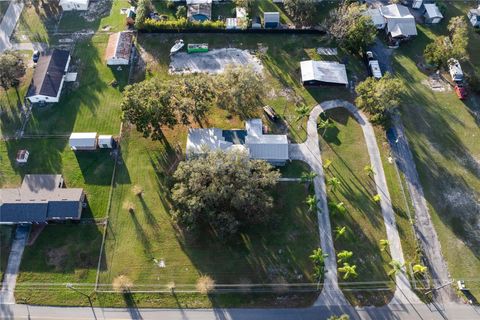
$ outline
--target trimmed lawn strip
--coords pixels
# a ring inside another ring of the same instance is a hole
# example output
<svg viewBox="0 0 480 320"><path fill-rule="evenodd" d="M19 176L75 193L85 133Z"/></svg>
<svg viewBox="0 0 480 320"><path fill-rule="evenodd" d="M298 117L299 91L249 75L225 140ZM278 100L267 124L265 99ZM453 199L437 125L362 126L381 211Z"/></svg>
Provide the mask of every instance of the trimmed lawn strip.
<svg viewBox="0 0 480 320"><path fill-rule="evenodd" d="M318 246L318 235L316 217L308 213L304 201L307 193L303 185L295 183L280 183L275 193L274 220L267 226L253 226L227 243L223 243L213 235L206 233L199 238L181 234L171 222L168 198L168 183L170 173L165 170L171 165L171 151L160 142L154 142L141 138L137 132L128 132L122 144L122 154L124 165L118 167L118 174L113 197L110 225L107 236L105 252L109 269L100 275L100 284L111 284L114 278L121 274L126 275L136 284L163 288L172 280L178 285L194 285L200 275L207 274L220 284L280 283L311 282L311 263L308 257L312 250ZM145 191L141 198L135 196L131 189L135 185L140 186ZM159 268L154 261L164 260L166 268ZM131 215L127 209L130 203L134 205L136 211Z"/></svg>
<svg viewBox="0 0 480 320"><path fill-rule="evenodd" d="M128 73L128 68L119 71L106 65L104 55L108 40L108 34L99 34L78 43L72 56L72 62L79 74L78 87L73 84L67 84L64 88L60 102L44 108L34 108L33 112L26 129L26 134L60 134L69 135L72 131L81 132L90 132L95 131L101 134L118 134L120 123L121 112L120 105L122 97L121 91L127 83ZM111 85L114 81L118 82L116 86Z"/></svg>
<svg viewBox="0 0 480 320"><path fill-rule="evenodd" d="M40 139L25 139L5 141L0 142L0 173L0 187L16 187L20 185L24 174L63 174L67 187L83 187L87 196L88 206L82 211L82 218L103 218L106 212L111 179L114 164L109 150L103 150L79 152L74 152L70 150L67 139L52 139L44 138ZM16 152L21 149L27 149L30 153L27 165L19 166L15 163Z"/></svg>
<svg viewBox="0 0 480 320"><path fill-rule="evenodd" d="M289 162L284 166L280 167L279 170L282 175L282 178L301 178L302 174L311 172L311 168L305 163L301 161L295 160Z"/></svg>
<svg viewBox="0 0 480 320"><path fill-rule="evenodd" d="M374 181L364 171L364 167L370 164L369 158L361 127L346 109L337 108L326 112L327 116L331 118L336 126L327 130L320 140L323 161L332 160L331 164L326 171L326 179L336 177L341 183L334 192L329 186L327 192L329 201L343 202L347 210L345 214L331 212L332 230L337 253L343 250L353 251L353 257L348 262L357 266L358 278L344 280L339 272L339 281L341 288L349 289L354 288L390 288L391 291L380 291L373 295L365 295L364 292L344 290L344 294L353 305L382 305L389 302L393 294L395 286L388 275L390 258L389 254L380 250L379 241L386 238L385 226L379 204L375 203L372 198L376 193ZM347 231L345 236L336 237L334 229L346 227ZM324 130L319 130L321 136Z"/></svg>

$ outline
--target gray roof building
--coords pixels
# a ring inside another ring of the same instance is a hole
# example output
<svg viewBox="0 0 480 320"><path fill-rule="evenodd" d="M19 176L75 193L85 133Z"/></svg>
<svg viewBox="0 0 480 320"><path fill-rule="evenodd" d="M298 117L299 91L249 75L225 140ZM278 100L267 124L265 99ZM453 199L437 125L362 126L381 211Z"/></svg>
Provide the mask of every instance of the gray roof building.
<svg viewBox="0 0 480 320"><path fill-rule="evenodd" d="M33 174L31 175L26 175L20 188L10 188L0 189L0 223L39 223L46 222L50 220L57 220L80 219L83 203L85 196L82 188L65 188L63 179L61 175L51 175Z"/></svg>

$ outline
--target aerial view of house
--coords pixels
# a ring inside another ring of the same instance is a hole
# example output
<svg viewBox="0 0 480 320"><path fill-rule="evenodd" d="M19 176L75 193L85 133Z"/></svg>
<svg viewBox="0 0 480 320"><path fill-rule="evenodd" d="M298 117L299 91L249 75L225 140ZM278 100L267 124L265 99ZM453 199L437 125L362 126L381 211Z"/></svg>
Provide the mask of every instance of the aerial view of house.
<svg viewBox="0 0 480 320"><path fill-rule="evenodd" d="M477 0L337 0L10 0L0 1L0 319L257 319L261 320L320 319L397 319L480 320L480 160L480 8Z"/></svg>

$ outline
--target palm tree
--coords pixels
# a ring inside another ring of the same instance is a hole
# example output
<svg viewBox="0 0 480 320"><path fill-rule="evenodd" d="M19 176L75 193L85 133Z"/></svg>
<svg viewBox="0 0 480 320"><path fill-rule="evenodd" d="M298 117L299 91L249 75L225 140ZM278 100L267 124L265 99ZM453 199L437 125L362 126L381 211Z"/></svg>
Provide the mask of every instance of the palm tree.
<svg viewBox="0 0 480 320"><path fill-rule="evenodd" d="M297 117L295 121L297 122L308 116L310 112L310 108L307 106L302 104L302 105L296 108L295 109L296 114L297 112Z"/></svg>
<svg viewBox="0 0 480 320"><path fill-rule="evenodd" d="M321 248L316 248L318 249L313 250L312 254L309 256L312 261L314 265L314 277L318 280L316 281L321 281L322 278L325 270L325 258L329 255L324 253L323 252Z"/></svg>
<svg viewBox="0 0 480 320"><path fill-rule="evenodd" d="M342 250L337 255L338 260L336 261L339 263L345 262L353 256L353 252L352 251Z"/></svg>
<svg viewBox="0 0 480 320"><path fill-rule="evenodd" d="M327 179L327 183L330 187L330 189L333 193L336 189L341 183L339 179L335 177L334 177Z"/></svg>
<svg viewBox="0 0 480 320"><path fill-rule="evenodd" d="M384 239L382 239L379 241L380 247L382 252L385 251L390 244L388 240Z"/></svg>
<svg viewBox="0 0 480 320"><path fill-rule="evenodd" d="M346 212L346 208L343 202L337 202L339 203L333 202L329 202L328 205L331 212L336 213L344 214Z"/></svg>
<svg viewBox="0 0 480 320"><path fill-rule="evenodd" d="M388 273L389 276L395 276L403 270L404 264L396 260L391 260L391 262L389 264L391 267L392 268Z"/></svg>
<svg viewBox="0 0 480 320"><path fill-rule="evenodd" d="M345 262L344 262L342 267L339 267L338 270L340 273L344 273L343 277L341 277L345 280L349 279L350 277L354 277L358 276L357 272L356 271L356 265L350 265L349 263Z"/></svg>
<svg viewBox="0 0 480 320"><path fill-rule="evenodd" d="M364 171L367 175L367 176L371 177L371 176L375 175L375 173L372 166L371 165L367 165L364 167Z"/></svg>
<svg viewBox="0 0 480 320"><path fill-rule="evenodd" d="M318 121L317 127L319 130L323 130L322 135L323 138L325 134L328 129L333 128L335 127L335 123L333 122L328 118L325 120L324 120L320 118L319 123Z"/></svg>
<svg viewBox="0 0 480 320"><path fill-rule="evenodd" d="M323 168L326 170L329 168L332 163L332 160L328 159L327 158L323 164Z"/></svg>
<svg viewBox="0 0 480 320"><path fill-rule="evenodd" d="M413 270L414 274L424 274L426 273L428 269L427 267L420 264L416 264L413 266Z"/></svg>
<svg viewBox="0 0 480 320"><path fill-rule="evenodd" d="M311 172L303 172L301 176L301 181L302 183L306 183L311 184L316 176L318 174L313 171L309 171Z"/></svg>
<svg viewBox="0 0 480 320"><path fill-rule="evenodd" d="M336 240L341 237L346 235L346 226L341 227L337 226L334 231L336 234L335 240Z"/></svg>
<svg viewBox="0 0 480 320"><path fill-rule="evenodd" d="M306 201L307 206L308 204L309 210L310 211L314 211L314 209L316 209L318 201L318 200L315 195L308 195Z"/></svg>

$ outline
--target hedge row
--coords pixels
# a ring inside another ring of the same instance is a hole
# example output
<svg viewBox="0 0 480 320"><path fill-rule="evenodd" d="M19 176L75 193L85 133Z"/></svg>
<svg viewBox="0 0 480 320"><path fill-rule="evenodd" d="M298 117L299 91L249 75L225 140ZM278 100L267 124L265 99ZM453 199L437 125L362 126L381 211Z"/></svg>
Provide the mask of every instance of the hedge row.
<svg viewBox="0 0 480 320"><path fill-rule="evenodd" d="M195 21L190 21L186 18L182 18L177 20L162 20L146 19L142 26L141 25L140 31L151 32L166 30L193 29L225 29L226 25L223 21L212 21L208 20L203 22Z"/></svg>

